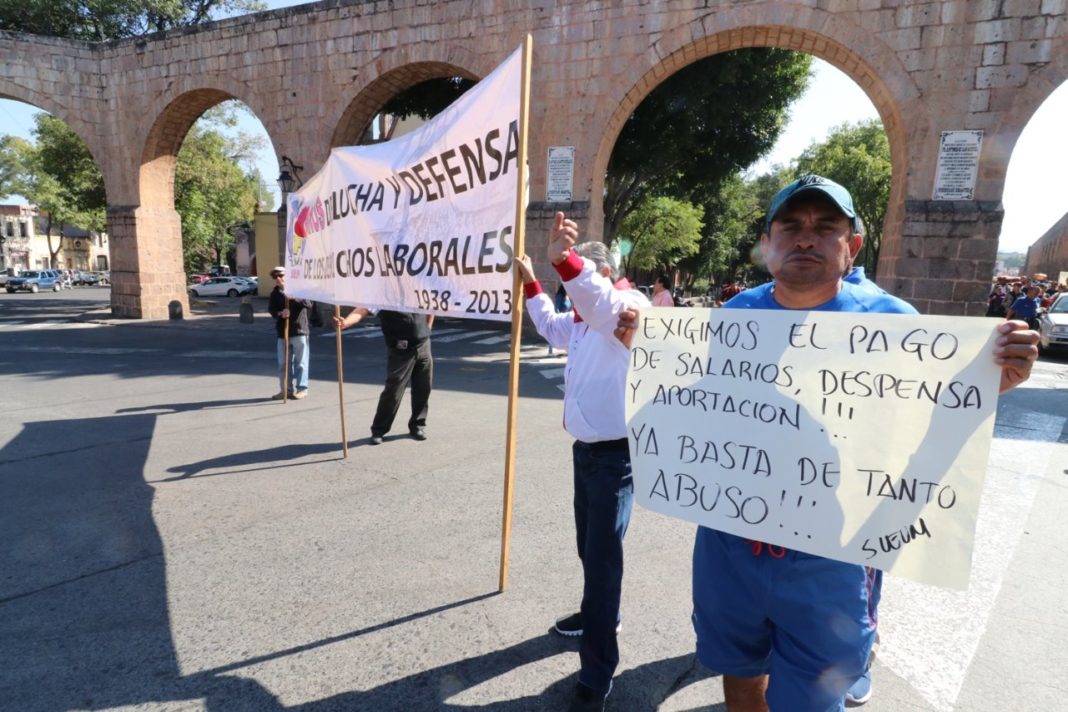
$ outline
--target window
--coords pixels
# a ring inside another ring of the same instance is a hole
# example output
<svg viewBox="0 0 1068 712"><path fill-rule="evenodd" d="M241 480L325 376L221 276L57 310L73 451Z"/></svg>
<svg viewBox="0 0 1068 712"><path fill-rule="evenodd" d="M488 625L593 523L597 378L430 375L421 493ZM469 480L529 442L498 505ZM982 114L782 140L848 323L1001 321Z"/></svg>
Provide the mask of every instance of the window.
<svg viewBox="0 0 1068 712"><path fill-rule="evenodd" d="M6 233L7 237L14 237L14 221L6 221Z"/></svg>
<svg viewBox="0 0 1068 712"><path fill-rule="evenodd" d="M27 228L27 223L24 221L19 221L19 236L23 238L28 237Z"/></svg>

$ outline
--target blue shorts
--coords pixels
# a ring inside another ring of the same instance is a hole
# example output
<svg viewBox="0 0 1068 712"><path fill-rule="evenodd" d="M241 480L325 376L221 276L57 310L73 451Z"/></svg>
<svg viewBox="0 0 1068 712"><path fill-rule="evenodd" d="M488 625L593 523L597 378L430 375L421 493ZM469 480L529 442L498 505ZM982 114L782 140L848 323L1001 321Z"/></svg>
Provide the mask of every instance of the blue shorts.
<svg viewBox="0 0 1068 712"><path fill-rule="evenodd" d="M832 712L844 709L844 694L866 669L876 630L876 609L881 583L881 572L799 552L757 544L729 534L699 526L696 537L693 566L693 622L697 638L697 655L703 665L716 672L738 677L770 676L766 699L772 712Z"/></svg>

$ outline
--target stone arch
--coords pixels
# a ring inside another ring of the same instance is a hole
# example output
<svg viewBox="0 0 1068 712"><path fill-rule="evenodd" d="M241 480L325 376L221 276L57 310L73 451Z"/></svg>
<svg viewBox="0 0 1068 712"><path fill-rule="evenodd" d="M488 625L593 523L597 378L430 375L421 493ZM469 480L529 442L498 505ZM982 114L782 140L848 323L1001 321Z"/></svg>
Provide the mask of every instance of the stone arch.
<svg viewBox="0 0 1068 712"><path fill-rule="evenodd" d="M657 38L645 54L632 61L624 76L632 80L601 130L591 134L601 136L593 161L591 195L599 209L591 216L599 223L602 218L599 206L609 159L624 122L646 96L665 79L679 69L706 57L743 48L770 47L794 50L821 58L850 76L871 99L881 118L889 140L893 169L890 197L883 240L892 241L895 226L902 222L909 155L909 132L903 117L908 104L918 100L920 93L895 54L875 36L851 22L817 10L784 5L775 9L720 11L715 17L715 26L706 28L706 20L695 20ZM777 18L775 25L767 22L771 17Z"/></svg>
<svg viewBox="0 0 1068 712"><path fill-rule="evenodd" d="M459 76L476 82L493 68L480 73L468 67L480 68L481 62L472 54L460 47L452 47L443 57L418 59L411 56L412 52L405 48L381 55L374 64L375 76L345 104L338 113L339 117L330 140L330 148L354 144L359 140L377 113L390 99L416 84L433 79Z"/></svg>
<svg viewBox="0 0 1068 712"><path fill-rule="evenodd" d="M272 133L263 118L265 114L240 94L231 90L214 87L192 88L179 94L161 97L152 111L146 113L155 119L144 133L137 185L138 204L172 207L174 198L174 182L177 154L186 136L198 118L214 106L225 101L236 100L244 103L263 124L270 140Z"/></svg>
<svg viewBox="0 0 1068 712"><path fill-rule="evenodd" d="M163 318L176 309L185 313L189 308L181 246L181 222L174 204L174 188L177 154L183 141L197 119L211 107L221 102L234 99L244 102L258 118L264 116L237 91L211 87L199 87L163 93L145 113L146 121L138 135L142 136L140 157L139 164L135 154L127 160L135 168L124 180L122 197L129 202L117 202L110 195L108 218L112 249L112 309L115 315L139 318Z"/></svg>
<svg viewBox="0 0 1068 712"><path fill-rule="evenodd" d="M97 141L102 137L93 128L92 123L76 115L66 107L58 103L49 95L19 87L4 79L0 79L0 99L17 101L34 107L52 115L64 122L85 144L104 177L106 191L110 188L108 184L107 165L99 158L107 152Z"/></svg>
<svg viewBox="0 0 1068 712"><path fill-rule="evenodd" d="M983 152L980 164L980 175L989 180L995 181L999 187L997 194L1002 196L1012 153L1023 131L1046 99L1068 81L1068 38L1053 44L1049 53L1050 63L1031 73L1026 84L1011 93L1012 101L1007 111L1001 112L1001 120L990 136L984 139Z"/></svg>

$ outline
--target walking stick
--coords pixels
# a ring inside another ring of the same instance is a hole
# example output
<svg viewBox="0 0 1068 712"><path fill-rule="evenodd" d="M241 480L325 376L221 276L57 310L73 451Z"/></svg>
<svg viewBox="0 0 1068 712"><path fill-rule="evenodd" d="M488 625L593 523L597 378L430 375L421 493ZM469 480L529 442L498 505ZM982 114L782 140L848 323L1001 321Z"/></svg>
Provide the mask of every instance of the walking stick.
<svg viewBox="0 0 1068 712"><path fill-rule="evenodd" d="M338 377L339 403L341 430L343 453L343 457L347 458L348 453L346 429L343 390L342 336L340 323L336 320L340 320L340 309L339 305L335 305L334 310L336 337L337 367Z"/></svg>
<svg viewBox="0 0 1068 712"><path fill-rule="evenodd" d="M290 300L286 296L284 309L288 312L284 322L284 348L283 381L282 387L283 397L283 404L286 404L288 399L288 389L290 377L289 348L289 330L290 322L288 314Z"/></svg>

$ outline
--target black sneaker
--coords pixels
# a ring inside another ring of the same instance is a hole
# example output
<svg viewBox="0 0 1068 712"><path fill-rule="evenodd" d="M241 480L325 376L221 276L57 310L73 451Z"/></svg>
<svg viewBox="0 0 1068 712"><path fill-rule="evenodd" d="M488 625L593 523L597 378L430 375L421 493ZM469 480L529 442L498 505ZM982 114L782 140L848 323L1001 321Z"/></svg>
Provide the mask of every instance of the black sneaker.
<svg viewBox="0 0 1068 712"><path fill-rule="evenodd" d="M568 708L568 712L604 712L608 693L599 693L579 682L576 686L573 698Z"/></svg>
<svg viewBox="0 0 1068 712"><path fill-rule="evenodd" d="M578 637L582 635L583 629L581 617L581 613L576 613L569 616L557 620L554 626L553 630L557 633L566 637Z"/></svg>
<svg viewBox="0 0 1068 712"><path fill-rule="evenodd" d="M553 629L557 633L566 637L578 637L582 635L583 629L581 613L576 613L560 619L555 624ZM616 634L621 632L622 625L620 621L616 627Z"/></svg>
<svg viewBox="0 0 1068 712"><path fill-rule="evenodd" d="M379 445L383 443L383 436L379 435L372 435L370 439L370 445Z"/></svg>
<svg viewBox="0 0 1068 712"><path fill-rule="evenodd" d="M423 428L415 428L410 431L410 436L414 439L418 441L424 441L428 438Z"/></svg>

